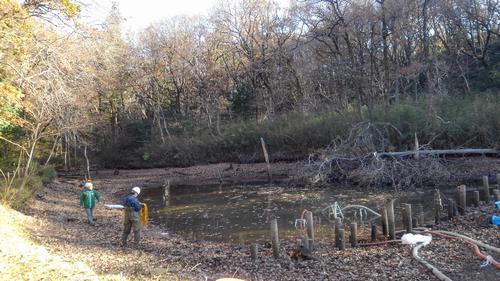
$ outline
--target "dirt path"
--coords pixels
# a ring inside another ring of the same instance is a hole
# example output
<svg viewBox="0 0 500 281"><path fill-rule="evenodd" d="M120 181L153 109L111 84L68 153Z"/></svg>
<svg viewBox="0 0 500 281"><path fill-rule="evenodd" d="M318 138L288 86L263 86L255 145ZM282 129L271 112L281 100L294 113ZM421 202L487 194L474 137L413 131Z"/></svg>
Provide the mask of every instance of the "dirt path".
<svg viewBox="0 0 500 281"><path fill-rule="evenodd" d="M220 277L238 277L250 280L435 280L434 276L410 256L410 247L402 245L383 247L348 249L342 252L333 248L331 241L318 241L317 260L294 262L288 257L295 247L295 241L282 241L282 259L277 261L272 258L270 245L260 245L259 259L254 263L248 256L248 246L206 242L192 242L168 233L168 229L155 225L150 225L144 230L142 244L139 248L124 248L118 245L122 228L122 211L104 209L103 204L113 204L133 186L142 182L162 180L166 177L178 182L183 178L191 182L205 182L222 170L226 174L237 173L228 178L235 178L239 176L235 166L230 169L228 163L210 166L182 169L159 169L120 171L119 175L114 175L112 170L101 172L93 183L105 199L96 207L97 227L85 224L85 212L79 205L80 188L76 179L61 179L50 185L33 199L25 212L35 218L38 223L27 226L35 240L66 260L72 262L82 262L90 267L103 279L123 278L133 280L214 280ZM434 246L430 245L421 250L421 255L440 266L449 274L460 280L481 280L498 280L499 273L490 267L483 269L479 268L480 261L472 255L469 249L445 240ZM498 229L485 227L478 232L473 224L475 215L471 214L470 220L464 218L463 223L470 223L471 227L461 227L459 221L445 226L451 229L461 229L472 236L493 244L500 242ZM252 172L265 179L265 166L254 165ZM281 172L285 175L290 172L292 166L283 165ZM477 216L492 210L478 210ZM251 167L244 167L247 174Z"/></svg>

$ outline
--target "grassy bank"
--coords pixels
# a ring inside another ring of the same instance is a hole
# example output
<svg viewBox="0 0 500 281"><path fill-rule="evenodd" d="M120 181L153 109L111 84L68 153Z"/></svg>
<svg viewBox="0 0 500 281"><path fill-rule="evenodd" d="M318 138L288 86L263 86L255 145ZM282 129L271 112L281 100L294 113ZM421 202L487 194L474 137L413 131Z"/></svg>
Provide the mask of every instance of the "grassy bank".
<svg viewBox="0 0 500 281"><path fill-rule="evenodd" d="M259 137L264 137L273 160L294 160L306 157L310 152L336 143L347 136L353 127L360 122L369 122L389 124L393 129L383 136L385 140L379 143L378 150L404 150L412 148L416 133L420 143L430 148L489 147L498 145L500 137L500 116L497 110L500 106L500 95L496 93L482 93L471 96L435 97L431 100L404 101L399 104L388 106L378 105L370 109L364 108L362 114L349 110L340 112L329 109L308 113L296 112L258 123L253 121L229 123L222 127L220 132L206 129L197 129L173 136L164 143L150 141L135 147L120 151L118 146L109 147L100 154L102 164L108 167L135 168L142 168L172 166L186 166L203 163L232 162L250 163L263 161Z"/></svg>

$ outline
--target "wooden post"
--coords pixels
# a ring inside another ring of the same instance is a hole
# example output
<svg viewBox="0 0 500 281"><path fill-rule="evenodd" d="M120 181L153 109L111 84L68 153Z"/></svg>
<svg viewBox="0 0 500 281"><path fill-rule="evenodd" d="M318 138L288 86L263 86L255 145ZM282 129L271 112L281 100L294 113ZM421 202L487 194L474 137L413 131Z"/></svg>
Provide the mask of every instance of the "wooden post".
<svg viewBox="0 0 500 281"><path fill-rule="evenodd" d="M384 205L381 210L381 218L382 232L384 237L386 237L388 234L388 222L387 209Z"/></svg>
<svg viewBox="0 0 500 281"><path fill-rule="evenodd" d="M414 157L417 161L419 158L419 144L416 132L415 134L415 146L414 148L415 152Z"/></svg>
<svg viewBox="0 0 500 281"><path fill-rule="evenodd" d="M457 187L458 193L458 204L459 210L461 215L465 215L466 205L466 187L465 185L461 185Z"/></svg>
<svg viewBox="0 0 500 281"><path fill-rule="evenodd" d="M337 248L340 248L341 239L342 239L341 235L341 231L344 228L343 223L340 222L340 220L338 220L335 226L335 244Z"/></svg>
<svg viewBox="0 0 500 281"><path fill-rule="evenodd" d="M307 235L305 235L301 237L301 242L304 248L309 249L309 243Z"/></svg>
<svg viewBox="0 0 500 281"><path fill-rule="evenodd" d="M166 180L165 184L163 186L162 204L164 207L168 207L169 206L170 198L170 181L168 180Z"/></svg>
<svg viewBox="0 0 500 281"><path fill-rule="evenodd" d="M262 148L264 155L267 167L268 175L268 181L271 182L272 180L272 176L271 172L269 156L268 153L264 139L262 137L260 138L261 142Z"/></svg>
<svg viewBox="0 0 500 281"><path fill-rule="evenodd" d="M418 216L417 214L418 219L418 223L420 226L424 226L425 224L425 215L423 209L423 205L418 203L417 208Z"/></svg>
<svg viewBox="0 0 500 281"><path fill-rule="evenodd" d="M454 214L454 201L451 199L449 199L448 208L448 219L451 220L453 218Z"/></svg>
<svg viewBox="0 0 500 281"><path fill-rule="evenodd" d="M271 238L273 254L274 258L279 258L279 249L280 245L279 244L278 227L277 220L276 218L272 218L271 221Z"/></svg>
<svg viewBox="0 0 500 281"><path fill-rule="evenodd" d="M456 201L452 199L453 205L453 214L454 218L456 215L457 217L459 212L458 211L457 203Z"/></svg>
<svg viewBox="0 0 500 281"><path fill-rule="evenodd" d="M418 221L417 217L412 217L412 227L414 228L418 227Z"/></svg>
<svg viewBox="0 0 500 281"><path fill-rule="evenodd" d="M477 191L473 191L473 203L475 207L478 207L479 205L480 199L480 195L479 191L475 190Z"/></svg>
<svg viewBox="0 0 500 281"><path fill-rule="evenodd" d="M483 190L481 200L487 202L489 201L490 194L489 191L489 185L488 176L484 176L482 177L483 185Z"/></svg>
<svg viewBox="0 0 500 281"><path fill-rule="evenodd" d="M359 209L360 223L360 227L362 230L364 225L363 214L363 210L361 209Z"/></svg>
<svg viewBox="0 0 500 281"><path fill-rule="evenodd" d="M439 192L440 191L436 189L434 196L434 210L435 224L439 224L440 223L441 209L442 205L441 198Z"/></svg>
<svg viewBox="0 0 500 281"><path fill-rule="evenodd" d="M338 250L345 250L345 232L343 224L340 229L339 227L339 244L336 246L340 249Z"/></svg>
<svg viewBox="0 0 500 281"><path fill-rule="evenodd" d="M404 211L405 209L404 215L405 213L406 229L407 233L411 233L412 231L412 217L411 204L404 204L405 208Z"/></svg>
<svg viewBox="0 0 500 281"><path fill-rule="evenodd" d="M351 234L350 239L351 245L352 247L356 247L358 246L357 233L357 224L356 222L352 222L350 226L351 228Z"/></svg>
<svg viewBox="0 0 500 281"><path fill-rule="evenodd" d="M86 162L86 180L91 180L90 170L90 166L88 157L87 152L87 146L85 143L84 151L84 155Z"/></svg>
<svg viewBox="0 0 500 281"><path fill-rule="evenodd" d="M338 230L341 223L342 223L341 218L337 217L334 222L334 228L335 236L338 232Z"/></svg>
<svg viewBox="0 0 500 281"><path fill-rule="evenodd" d="M372 224L371 229L371 239L372 243L374 241L376 241L377 233L377 226L374 224Z"/></svg>
<svg viewBox="0 0 500 281"><path fill-rule="evenodd" d="M309 211L308 210L305 214L306 225L308 242L309 250L313 251L314 246L314 230L313 213Z"/></svg>
<svg viewBox="0 0 500 281"><path fill-rule="evenodd" d="M493 189L493 193L494 195L495 201L500 201L500 191L499 189L495 189L494 191Z"/></svg>
<svg viewBox="0 0 500 281"><path fill-rule="evenodd" d="M394 207L394 199L391 199L387 204L386 206L388 219L388 229L390 241L395 239L395 226Z"/></svg>
<svg viewBox="0 0 500 281"><path fill-rule="evenodd" d="M250 255L252 260L256 260L258 256L258 245L254 243L254 244L251 245L250 250Z"/></svg>

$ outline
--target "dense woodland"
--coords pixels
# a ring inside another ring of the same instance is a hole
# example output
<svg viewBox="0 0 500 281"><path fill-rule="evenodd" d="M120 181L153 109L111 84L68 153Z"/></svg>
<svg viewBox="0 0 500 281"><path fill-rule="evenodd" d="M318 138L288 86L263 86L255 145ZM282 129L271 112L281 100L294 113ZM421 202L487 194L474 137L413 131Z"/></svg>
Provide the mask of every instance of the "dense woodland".
<svg viewBox="0 0 500 281"><path fill-rule="evenodd" d="M0 166L3 177L2 186L6 190L36 186L33 174L53 174L46 168L74 169L89 167L135 168L191 165L200 163L230 161L249 162L262 161L259 139L265 137L273 160L303 159L313 150L338 144L360 123L369 123L372 135L385 131L376 143L377 151L404 150L411 148L416 134L422 144L430 148L494 147L500 142L500 0L311 0L291 1L290 7L282 8L272 1L262 0L221 1L207 17L175 17L156 23L133 35L124 34L118 3L113 6L105 22L99 26L88 26L79 16L86 3L67 0L27 0L21 4L13 0L0 0Z"/></svg>

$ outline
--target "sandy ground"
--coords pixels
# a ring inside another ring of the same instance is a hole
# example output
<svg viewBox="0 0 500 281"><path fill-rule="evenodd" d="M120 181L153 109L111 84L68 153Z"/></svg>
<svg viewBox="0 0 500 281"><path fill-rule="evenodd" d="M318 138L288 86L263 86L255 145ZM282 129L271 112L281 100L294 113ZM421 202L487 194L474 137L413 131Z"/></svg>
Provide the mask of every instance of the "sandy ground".
<svg viewBox="0 0 500 281"><path fill-rule="evenodd" d="M289 257L296 246L296 241L281 241L281 259L273 259L270 244L259 245L259 258L254 262L249 256L249 245L241 245L207 242L193 242L169 233L161 226L151 224L144 229L140 247L121 247L119 243L122 227L122 212L117 210L106 210L102 205L116 203L133 186L141 183L163 181L167 179L176 184L187 183L219 183L221 178L230 182L236 179L247 179L251 182L268 179L265 164L243 165L219 164L187 168L136 170L119 171L118 176L112 171L100 171L93 182L103 197L95 212L98 226L91 226L85 223L85 212L79 205L79 178L61 178L46 187L45 191L34 197L24 212L38 222L26 226L33 240L64 260L70 262L79 262L88 266L102 279L122 278L132 280L215 280L221 277L236 277L248 280L437 280L430 272L411 257L411 246L397 244L366 248L347 248L344 252L334 248L331 241L318 241L314 260L294 261ZM432 244L421 249L420 255L455 280L500 280L500 271L491 266L480 268L481 261L462 243L436 237ZM484 206L470 212L466 217L461 217L449 223L440 224L440 228L457 231L496 246L500 246L500 231L496 227L478 224L479 218L494 211L493 206ZM273 175L293 179L295 166L291 164L274 165ZM499 261L500 255L492 255Z"/></svg>

